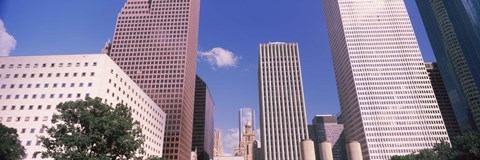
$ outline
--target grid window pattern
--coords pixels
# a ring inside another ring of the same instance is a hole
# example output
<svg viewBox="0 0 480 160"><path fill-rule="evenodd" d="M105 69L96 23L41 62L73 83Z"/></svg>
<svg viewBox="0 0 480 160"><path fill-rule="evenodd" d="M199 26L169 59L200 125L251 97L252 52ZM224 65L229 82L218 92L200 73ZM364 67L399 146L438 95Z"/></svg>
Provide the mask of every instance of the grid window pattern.
<svg viewBox="0 0 480 160"><path fill-rule="evenodd" d="M302 79L300 63L300 58L298 50L298 44L294 43L272 42L274 43L260 44L259 63L259 80L261 123L261 135L263 143L262 147L265 154L265 160L275 160L279 159L286 160L300 160L300 142L304 139L308 139L308 132L306 118Z"/></svg>
<svg viewBox="0 0 480 160"><path fill-rule="evenodd" d="M19 138L24 144L28 155L33 155L34 152L45 150L42 146L36 144L37 136L41 136L46 134L42 126L45 125L50 126L51 117L56 111L55 106L62 102L83 99L86 97L99 97L103 99L104 103L114 106L120 102L130 108L134 120L140 122L145 141L144 145L142 146L145 150L145 156L156 155L161 155L163 146L166 114L162 111L158 107L107 55L97 54L90 55L41 56L9 57L0 57L0 65L16 67L4 68L1 73L4 74L14 75L7 78L0 78L0 86L7 86L0 89L0 123L15 128L20 131ZM19 76L21 75L34 75L32 76ZM76 72L78 76L73 76Z"/></svg>
<svg viewBox="0 0 480 160"><path fill-rule="evenodd" d="M157 0L127 0L118 17L112 44L107 53L167 114L166 137L163 156L167 159L190 159L192 135L194 102L194 95L198 38L199 0L177 0L173 1Z"/></svg>
<svg viewBox="0 0 480 160"><path fill-rule="evenodd" d="M323 0L332 54L343 119L345 126L347 141L359 141L362 148L364 159L370 159L374 160L387 159L394 155L405 155L426 148L430 148L440 140L449 140L445 126L428 76L425 67L407 11L403 0Z"/></svg>

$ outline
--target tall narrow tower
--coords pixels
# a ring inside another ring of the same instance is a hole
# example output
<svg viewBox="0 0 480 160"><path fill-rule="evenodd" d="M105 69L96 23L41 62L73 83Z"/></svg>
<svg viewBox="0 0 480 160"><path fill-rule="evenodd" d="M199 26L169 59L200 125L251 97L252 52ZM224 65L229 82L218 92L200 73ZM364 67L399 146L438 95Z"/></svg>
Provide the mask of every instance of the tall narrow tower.
<svg viewBox="0 0 480 160"><path fill-rule="evenodd" d="M181 160L190 159L191 150L195 83L198 31L200 0L127 0L118 17L113 40L110 50L109 55L158 105L159 107L167 113L167 119L165 131L164 156L167 159L179 159Z"/></svg>
<svg viewBox="0 0 480 160"><path fill-rule="evenodd" d="M381 160L388 159L394 155L405 155L426 148L430 148L441 140L449 140L445 126L428 76L425 67L407 11L403 0L323 0L323 4L326 18L341 108L347 141L358 141L361 145L362 152L364 159Z"/></svg>
<svg viewBox="0 0 480 160"><path fill-rule="evenodd" d="M253 108L240 108L239 113L239 144L241 143L243 135L244 132L245 134L245 125L250 122L253 132L255 132L255 111Z"/></svg>
<svg viewBox="0 0 480 160"><path fill-rule="evenodd" d="M261 121L261 135L262 145L265 155L265 160L300 160L300 142L304 139L308 139L308 134L303 89L299 52L297 43L272 42L274 43L260 44L259 55L259 86Z"/></svg>

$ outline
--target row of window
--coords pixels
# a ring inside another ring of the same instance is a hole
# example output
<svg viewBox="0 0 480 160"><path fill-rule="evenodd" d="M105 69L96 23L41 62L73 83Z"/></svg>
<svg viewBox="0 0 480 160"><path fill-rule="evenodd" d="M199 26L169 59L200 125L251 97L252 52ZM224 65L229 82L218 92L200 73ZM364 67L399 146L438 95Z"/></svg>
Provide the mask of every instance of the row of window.
<svg viewBox="0 0 480 160"><path fill-rule="evenodd" d="M57 64L55 63L46 63L40 64L36 63L34 64L16 64L17 67L15 68L32 68L30 67L36 68L40 68L38 67L44 68L48 67L52 68L57 66ZM68 67L73 67L71 66L80 67L81 65L81 63L79 62L75 63L65 63L65 66ZM7 65L5 64L1 64L0 67L0 69L5 69ZM91 64L88 62L84 62L83 65L85 67L87 67ZM9 64L8 67L10 69L15 67L15 64ZM58 67L64 67L64 63L58 63ZM92 62L91 66L97 66L97 62Z"/></svg>
<svg viewBox="0 0 480 160"><path fill-rule="evenodd" d="M10 107L4 106L2 106L2 110L7 110L7 108L10 108L10 110L15 110L17 109L17 106L14 105ZM26 109L26 106L25 105L22 105L18 107L19 111L20 110L22 110ZM33 106L35 105L29 105L28 108L28 110L32 110L36 107ZM42 105L38 105L36 108L38 110L42 110L43 108L43 106ZM48 105L44 108L46 108L46 110L50 110L52 106L50 105Z"/></svg>
<svg viewBox="0 0 480 160"><path fill-rule="evenodd" d="M36 83L38 84L25 84L27 85L21 84L17 84L19 85L14 84L10 84L8 88L10 89L14 89L16 86L18 89L25 88L33 88L31 87L37 88L41 88L42 86L40 83ZM49 83L46 83L43 85L43 88L48 88L51 86L52 88L56 88L59 87L63 88L67 87L67 83L63 83L59 84L60 83L54 83L50 85ZM7 84L2 84L0 88L1 89L7 89ZM78 87L84 87L84 84L86 83L80 82L82 83L78 83ZM85 86L90 87L92 87L94 83L90 82ZM69 87L75 87L76 85L76 83L70 83Z"/></svg>
<svg viewBox="0 0 480 160"><path fill-rule="evenodd" d="M34 122L39 121L40 117L39 116L29 117L31 116L27 116L23 118L24 122L29 122L31 120ZM6 120L4 121L8 122L12 122L13 119L15 122L19 122L22 121L22 117L7 117L5 118ZM49 116L44 116L42 120L43 121L48 121ZM3 122L4 117L0 117L0 122Z"/></svg>
<svg viewBox="0 0 480 160"><path fill-rule="evenodd" d="M79 75L80 74L76 72L72 74L72 77L79 77L77 76L86 77L87 75L87 73L85 72L83 72ZM49 78L53 76L53 73L49 73L45 75L45 77ZM20 74L13 74L13 78L20 78ZM11 74L5 74L5 77L3 78L7 79L11 77ZM44 76L43 72L42 74L41 72L39 75L38 73L38 78L43 78ZM29 78L36 78L36 74L32 73ZM69 77L70 75L70 73L64 73L63 77ZM21 78L27 78L28 76L27 74L23 74L22 73ZM90 74L90 78L91 77L95 76L95 72L91 72ZM55 77L61 77L61 73L56 73ZM2 74L0 74L0 78L2 78Z"/></svg>
<svg viewBox="0 0 480 160"><path fill-rule="evenodd" d="M27 99L31 98L32 99L36 99L38 98L43 99L47 98L47 94L32 94L31 96L28 94L24 94L23 97L23 99ZM57 98L73 98L74 94L70 93L66 94L59 93L61 94L57 94ZM5 99L20 99L21 95L17 94L18 95L5 95ZM82 94L81 93L77 93L75 97L76 98L82 98ZM52 99L56 97L55 94L49 94L49 98ZM89 97L90 95L91 94L87 93L86 92L85 97ZM3 97L3 95L0 95L0 99L4 98Z"/></svg>

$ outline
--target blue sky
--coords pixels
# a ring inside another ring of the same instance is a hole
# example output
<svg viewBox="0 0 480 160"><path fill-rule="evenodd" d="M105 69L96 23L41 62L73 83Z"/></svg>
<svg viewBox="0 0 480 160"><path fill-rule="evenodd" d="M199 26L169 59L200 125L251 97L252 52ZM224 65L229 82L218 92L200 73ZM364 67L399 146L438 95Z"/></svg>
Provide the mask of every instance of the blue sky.
<svg viewBox="0 0 480 160"><path fill-rule="evenodd" d="M242 107L252 107L256 109L258 118L258 97L257 80L258 44L279 41L299 43L308 122L317 114L335 114L340 111L325 21L322 8L321 0L202 0L201 7L199 41L199 51L207 51L215 47L220 47L230 51L240 58L235 67L222 68L212 67L205 59L199 59L196 72L207 82L215 100L216 108L215 125L227 134L229 129L238 127L238 109ZM8 33L16 39L17 44L11 55L75 54L80 53L99 53L105 42L112 38L117 15L126 0L86 0L76 1L54 0L0 0L0 18L4 23ZM414 0L407 0L406 3L425 61L435 61L433 54ZM223 135L227 139L235 135ZM224 146L227 152L231 152L228 146Z"/></svg>

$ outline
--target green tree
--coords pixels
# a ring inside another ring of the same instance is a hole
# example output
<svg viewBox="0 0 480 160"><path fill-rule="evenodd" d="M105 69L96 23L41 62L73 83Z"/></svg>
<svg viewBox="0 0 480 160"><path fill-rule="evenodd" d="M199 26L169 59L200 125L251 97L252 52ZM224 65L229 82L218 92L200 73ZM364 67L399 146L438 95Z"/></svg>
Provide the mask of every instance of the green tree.
<svg viewBox="0 0 480 160"><path fill-rule="evenodd" d="M0 123L0 159L5 160L14 160L21 159L22 156L25 155L25 149L22 145L17 142L19 142L18 137L17 130L13 128L10 128Z"/></svg>
<svg viewBox="0 0 480 160"><path fill-rule="evenodd" d="M130 110L125 106L119 103L115 108L103 103L101 98L86 98L85 100L71 101L57 105L57 110L60 114L55 114L52 119L53 126L47 129L48 137L39 137L47 151L41 152L43 158L50 157L58 160L77 159L75 160L98 159L109 159L113 160L120 159L140 159L143 157L137 157L135 153L143 153L141 146L144 141L144 137L141 133L139 122L133 120Z"/></svg>
<svg viewBox="0 0 480 160"><path fill-rule="evenodd" d="M452 144L455 151L458 156L458 159L471 160L479 160L480 158L480 131L475 131L477 132L471 132L455 137Z"/></svg>
<svg viewBox="0 0 480 160"><path fill-rule="evenodd" d="M470 132L456 137L452 139L452 145L445 141L442 141L434 146L433 149L428 149L422 150L415 154L406 155L402 156L395 156L391 157L391 160L480 160L480 134L479 130L474 132Z"/></svg>

